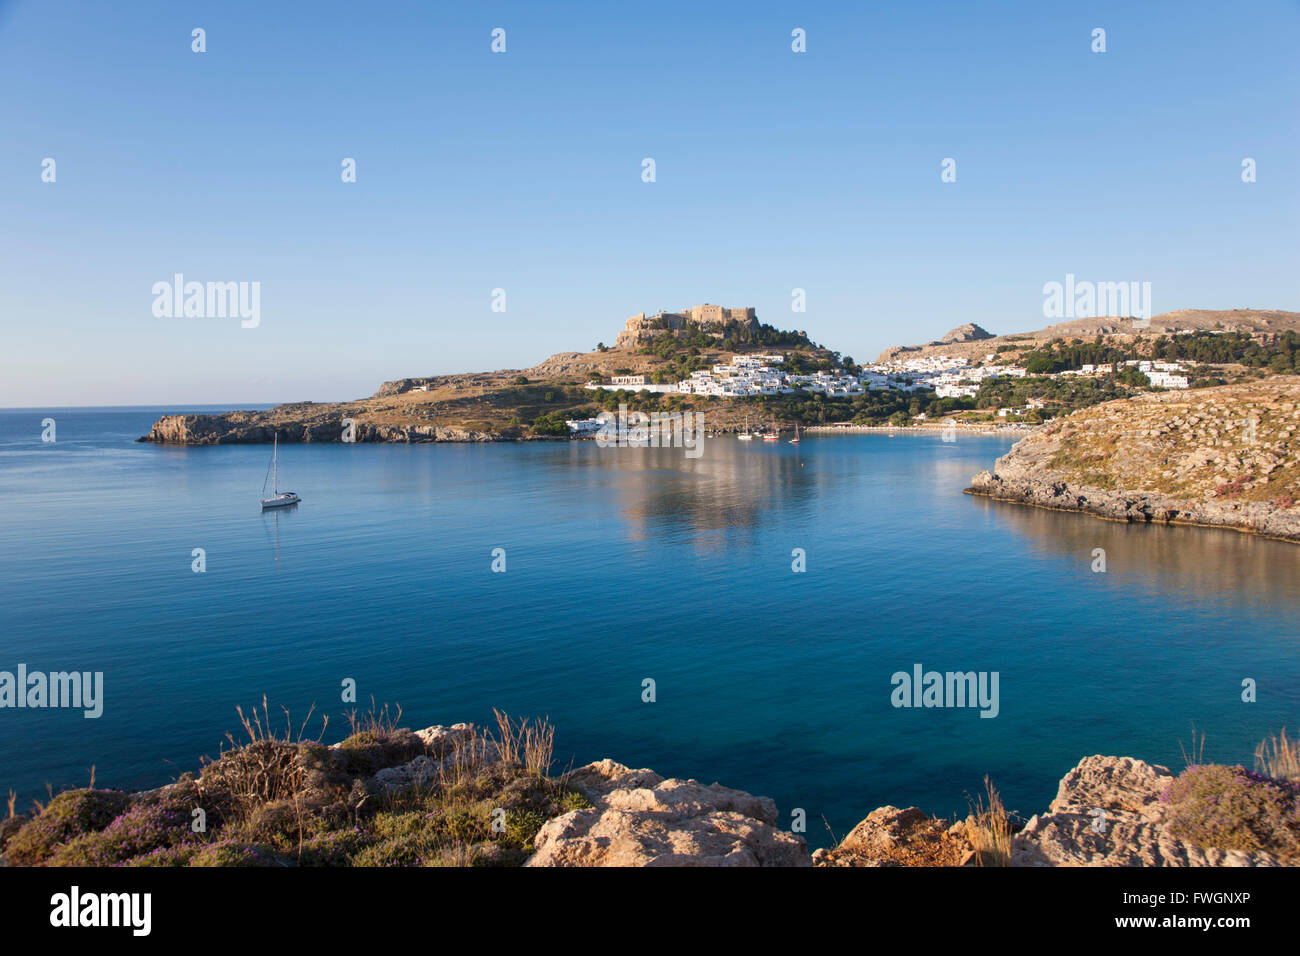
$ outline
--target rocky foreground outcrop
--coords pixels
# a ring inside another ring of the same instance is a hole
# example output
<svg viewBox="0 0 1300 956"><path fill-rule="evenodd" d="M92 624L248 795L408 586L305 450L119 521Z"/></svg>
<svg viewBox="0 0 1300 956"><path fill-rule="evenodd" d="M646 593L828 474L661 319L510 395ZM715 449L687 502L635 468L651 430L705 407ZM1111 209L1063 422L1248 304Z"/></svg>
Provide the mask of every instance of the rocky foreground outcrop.
<svg viewBox="0 0 1300 956"><path fill-rule="evenodd" d="M1300 376L1277 376L1264 381L1177 392L1147 393L1082 409L1027 436L996 462L994 469L974 475L967 493L1018 503L1136 523L1172 523L1225 527L1300 542Z"/></svg>
<svg viewBox="0 0 1300 956"><path fill-rule="evenodd" d="M1033 816L1021 831L1012 837L1011 862L1013 866L1279 866L1282 861L1265 851L1251 852L1198 847L1175 837L1170 828L1171 808L1164 798L1174 778L1167 768L1126 757L1092 756L1084 759L1062 779L1057 795L1045 814Z"/></svg>
<svg viewBox="0 0 1300 956"><path fill-rule="evenodd" d="M536 853L524 864L531 867L584 866L767 866L806 867L812 865L804 838L777 827L778 812L773 800L714 784L706 786L694 780L666 779L647 769L634 770L607 759L580 768L568 780L592 802L592 808L572 811L546 823L535 838Z"/></svg>
<svg viewBox="0 0 1300 956"><path fill-rule="evenodd" d="M0 822L0 866L500 866L561 867L1236 866L1290 866L1300 860L1300 783L1213 764L1190 768L1176 778L1165 768L1126 757L1088 756L1065 776L1048 811L1019 826L1005 814L990 783L990 801L962 822L934 818L917 808L876 808L836 846L811 853L771 799L713 783L671 778L604 759L553 778L544 772L551 760L549 725L512 721L501 715L499 736L467 723L412 731L377 721L333 745L264 736L256 714L248 741L162 788L136 793L87 788L64 791L27 813ZM190 824L200 808L208 826L196 832Z"/></svg>
<svg viewBox="0 0 1300 956"><path fill-rule="evenodd" d="M536 851L526 866L978 866L986 863L974 818L954 822L933 818L918 808L882 807L872 812L835 847L809 854L803 838L777 827L778 811L772 800L714 784L707 786L693 780L665 779L647 769L633 770L606 758L575 771L569 781L589 798L593 808L572 811L546 823L535 838ZM1056 797L1044 814L1034 816L1009 839L1011 866L1277 866L1283 863L1271 853L1201 848L1172 834L1167 790L1175 778L1167 768L1127 757L1093 756L1084 759L1061 780Z"/></svg>
<svg viewBox="0 0 1300 956"><path fill-rule="evenodd" d="M1166 768L1127 757L1093 756L1085 758L1061 780L1057 795L1045 813L1033 816L1021 829L1009 835L1009 865L1039 867L1069 866L1176 867L1205 866L1262 867L1286 865L1280 858L1266 851L1224 850L1199 846L1175 836L1174 811L1167 797L1175 776ZM883 807L869 814L837 847L815 851L813 858L817 866L972 866L985 864L988 850L976 850L978 823L972 818L952 823L930 817L918 808ZM1224 799L1222 813L1230 816L1231 799Z"/></svg>
<svg viewBox="0 0 1300 956"><path fill-rule="evenodd" d="M953 822L932 817L918 808L881 807L868 815L837 846L810 854L803 837L781 828L774 801L713 783L664 778L650 769L633 769L606 758L570 773L566 784L584 795L592 806L567 812L546 822L536 836L528 867L709 866L769 867L936 866L977 866L986 863L974 818ZM1270 853L1202 848L1173 834L1168 793L1174 777L1169 769L1129 757L1088 756L1065 775L1050 806L1009 837L1012 866L1279 866L1284 862ZM452 728L432 727L417 733L429 752L404 765L379 772L374 782L385 788L427 783L464 756L463 747L478 740L463 723ZM494 755L475 752L470 760L494 759Z"/></svg>
<svg viewBox="0 0 1300 956"><path fill-rule="evenodd" d="M962 866L980 863L971 834L965 821L950 822L931 817L917 807L903 809L886 805L873 811L833 848L816 850L813 855L814 865L832 867Z"/></svg>

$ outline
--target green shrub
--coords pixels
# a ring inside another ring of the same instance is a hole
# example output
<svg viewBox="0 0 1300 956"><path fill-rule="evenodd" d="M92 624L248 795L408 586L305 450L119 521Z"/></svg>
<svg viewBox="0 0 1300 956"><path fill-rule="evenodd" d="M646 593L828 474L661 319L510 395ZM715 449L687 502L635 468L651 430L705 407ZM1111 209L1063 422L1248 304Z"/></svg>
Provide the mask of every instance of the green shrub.
<svg viewBox="0 0 1300 956"><path fill-rule="evenodd" d="M364 836L360 830L354 827L342 830L323 831L304 841L298 860L299 866L326 867L351 866L352 858L364 846Z"/></svg>
<svg viewBox="0 0 1300 956"><path fill-rule="evenodd" d="M565 813L577 810L588 809L593 806L586 796L577 791L568 791L559 799L560 812Z"/></svg>
<svg viewBox="0 0 1300 956"><path fill-rule="evenodd" d="M538 832L547 820L546 816L535 810L516 811L507 811L505 822L506 829L503 835L504 842L513 847L530 850Z"/></svg>
<svg viewBox="0 0 1300 956"><path fill-rule="evenodd" d="M267 847L247 844L234 841L218 841L202 848L190 858L189 865L200 867L228 867L233 866L248 867L286 866L290 863Z"/></svg>
<svg viewBox="0 0 1300 956"><path fill-rule="evenodd" d="M6 859L12 865L32 865L44 862L64 843L82 834L100 830L106 827L130 806L129 795L115 791L80 789L64 792L54 797L39 815L25 825L9 842L6 848Z"/></svg>
<svg viewBox="0 0 1300 956"><path fill-rule="evenodd" d="M115 819L102 830L81 834L56 850L47 861L50 866L107 866L116 864L153 851L187 842L198 842L199 836L190 830L191 819L187 813L155 804L133 807Z"/></svg>
<svg viewBox="0 0 1300 956"><path fill-rule="evenodd" d="M1171 783L1164 797L1171 810L1169 829L1172 835L1201 847L1251 852L1266 851L1285 858L1300 855L1300 786L1280 781L1236 767L1212 764L1190 766Z"/></svg>
<svg viewBox="0 0 1300 956"><path fill-rule="evenodd" d="M135 867L180 867L188 865L193 858L204 848L202 843L187 843L168 847L164 847L128 860L124 865Z"/></svg>

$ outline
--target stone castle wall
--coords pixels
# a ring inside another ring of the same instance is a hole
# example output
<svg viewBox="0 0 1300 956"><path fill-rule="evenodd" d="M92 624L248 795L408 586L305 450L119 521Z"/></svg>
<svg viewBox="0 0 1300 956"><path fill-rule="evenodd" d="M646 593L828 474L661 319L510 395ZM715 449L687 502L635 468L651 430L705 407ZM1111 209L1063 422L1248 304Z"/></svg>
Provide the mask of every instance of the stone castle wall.
<svg viewBox="0 0 1300 956"><path fill-rule="evenodd" d="M757 325L756 311L753 307L729 308L707 303L690 307L674 313L662 312L647 316L646 312L638 313L628 319L614 344L619 348L635 349L647 344L657 335L665 331L679 332L690 326L697 326L706 331L720 330L727 322L737 322L747 325Z"/></svg>

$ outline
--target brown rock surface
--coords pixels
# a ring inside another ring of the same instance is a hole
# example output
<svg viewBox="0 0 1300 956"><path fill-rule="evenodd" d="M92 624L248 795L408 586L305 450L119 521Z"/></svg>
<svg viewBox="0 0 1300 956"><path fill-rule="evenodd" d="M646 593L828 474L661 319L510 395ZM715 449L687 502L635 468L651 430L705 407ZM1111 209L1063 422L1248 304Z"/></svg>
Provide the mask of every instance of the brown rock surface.
<svg viewBox="0 0 1300 956"><path fill-rule="evenodd" d="M953 824L931 817L916 807L904 809L887 806L876 809L862 821L833 849L815 851L814 862L819 866L841 867L862 866L960 866L973 855L973 847L965 837L964 823Z"/></svg>
<svg viewBox="0 0 1300 956"><path fill-rule="evenodd" d="M777 810L772 800L714 784L706 786L694 780L664 779L648 769L634 770L606 759L581 768L570 777L574 786L586 794L594 808L569 812L544 824L535 841L536 852L526 866L811 866L805 840L777 827Z"/></svg>
<svg viewBox="0 0 1300 956"><path fill-rule="evenodd" d="M940 340L938 344L948 344L974 342L996 338L993 334L974 323L967 323L951 330Z"/></svg>
<svg viewBox="0 0 1300 956"><path fill-rule="evenodd" d="M1057 795L1045 814L1032 817L1022 830L1012 837L1012 866L1278 866L1281 862L1270 854L1200 848L1171 836L1167 829L1168 808L1160 799L1174 776L1167 768L1126 757L1093 756L1085 758L1061 780Z"/></svg>

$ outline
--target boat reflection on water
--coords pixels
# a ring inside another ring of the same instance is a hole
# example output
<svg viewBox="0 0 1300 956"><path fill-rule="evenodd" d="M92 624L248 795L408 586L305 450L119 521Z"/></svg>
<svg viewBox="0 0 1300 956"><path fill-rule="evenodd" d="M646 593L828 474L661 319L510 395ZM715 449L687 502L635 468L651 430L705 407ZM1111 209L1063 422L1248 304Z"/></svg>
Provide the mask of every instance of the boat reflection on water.
<svg viewBox="0 0 1300 956"><path fill-rule="evenodd" d="M271 508L264 508L261 512L263 523L267 524L266 518L271 518L269 523L274 562L278 565L280 561L280 524L282 516L288 521L288 516L298 511L298 502L293 502Z"/></svg>

